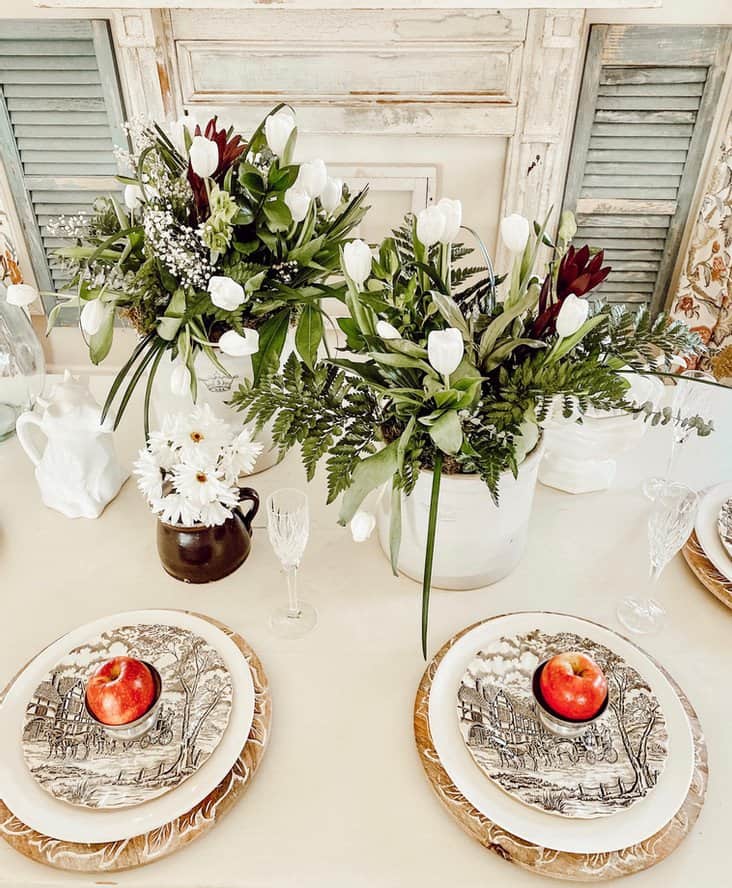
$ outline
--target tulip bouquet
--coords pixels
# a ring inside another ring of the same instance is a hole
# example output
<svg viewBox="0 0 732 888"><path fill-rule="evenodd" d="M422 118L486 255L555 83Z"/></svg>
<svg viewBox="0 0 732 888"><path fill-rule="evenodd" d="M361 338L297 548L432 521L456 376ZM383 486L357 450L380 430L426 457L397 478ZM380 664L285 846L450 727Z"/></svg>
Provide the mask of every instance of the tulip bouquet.
<svg viewBox="0 0 732 888"><path fill-rule="evenodd" d="M75 236L77 244L58 253L73 270L73 295L58 306L77 305L93 363L100 363L110 351L116 314L129 318L142 339L114 383L104 408L105 416L126 379L116 416L118 422L136 384L148 369L146 408L158 364L167 352L175 363L170 383L178 395L189 389L196 400L195 356L202 351L227 376L218 355L251 356L255 379L278 368L289 327L295 324L295 348L306 365L313 366L323 337L324 319L320 298L339 292L325 282L337 268L350 231L363 217L365 190L352 197L341 180L330 177L322 160L295 164L296 119L288 107L277 106L248 141L213 118L202 126L186 116L169 132L155 124L140 134L138 152L128 158L135 175L124 178L124 207L112 196L98 200L92 217L58 221L58 234Z"/></svg>
<svg viewBox="0 0 732 888"><path fill-rule="evenodd" d="M311 367L291 355L282 374L242 387L234 398L249 420L262 425L275 416L274 437L282 452L299 442L309 478L322 457L326 460L329 502L343 494L339 523L351 523L355 538L364 539L374 521L360 509L367 495L379 487L391 488L390 550L395 572L400 547L402 495L412 492L421 469L433 470L422 596L422 647L426 657L428 608L440 486L443 473L478 473L498 503L500 475L507 470L516 475L528 453L537 445L548 412L558 401L567 416L574 410L630 408L625 398L629 383L620 369L642 370L653 357L695 352L701 341L682 324L592 302L586 297L610 273L601 251L592 257L587 247L575 251L570 242L576 229L572 215L564 215L555 244L542 226L511 216L501 226L502 236L515 256L502 299L498 300L492 270L456 264L468 251L454 243L462 223L458 201L444 201L423 211L381 244L373 260L367 246L356 241L342 251L349 316L339 320L348 353ZM549 246L553 257L541 277L533 271L542 243Z"/></svg>

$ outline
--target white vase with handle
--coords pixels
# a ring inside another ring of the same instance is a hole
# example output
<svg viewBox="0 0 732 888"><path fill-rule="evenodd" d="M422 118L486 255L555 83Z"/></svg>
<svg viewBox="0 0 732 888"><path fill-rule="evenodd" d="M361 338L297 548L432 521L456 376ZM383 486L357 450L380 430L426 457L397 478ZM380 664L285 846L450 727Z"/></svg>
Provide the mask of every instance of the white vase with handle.
<svg viewBox="0 0 732 888"><path fill-rule="evenodd" d="M16 431L20 443L35 466L35 474L44 504L70 518L97 518L109 502L114 499L130 473L117 460L111 422L100 423L101 409L89 391L88 380L75 379L67 370L63 382L56 385L47 401L38 399L38 404L44 408L41 414L28 411L17 418Z"/></svg>
<svg viewBox="0 0 732 888"><path fill-rule="evenodd" d="M540 442L520 466L517 479L508 470L499 477L499 506L495 505L487 486L477 474L443 474L441 480L433 567L432 586L445 589L474 589L494 583L510 573L518 564L524 552L528 534L528 526L543 448ZM410 496L402 495L402 534L398 565L399 571L420 582L423 576L432 481L432 471L422 470ZM379 540L384 553L389 557L390 498L386 493L380 499L376 515Z"/></svg>

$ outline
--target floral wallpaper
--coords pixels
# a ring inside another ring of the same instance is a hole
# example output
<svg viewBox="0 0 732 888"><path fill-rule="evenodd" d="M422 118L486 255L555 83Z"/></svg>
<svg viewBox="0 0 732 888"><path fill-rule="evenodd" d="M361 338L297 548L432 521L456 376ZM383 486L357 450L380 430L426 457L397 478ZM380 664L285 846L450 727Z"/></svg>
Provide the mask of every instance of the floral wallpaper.
<svg viewBox="0 0 732 888"><path fill-rule="evenodd" d="M685 321L699 333L710 349L710 355L700 362L707 369L711 369L719 379L732 382L732 116L727 127L727 136L722 145L703 200L672 309L674 316Z"/></svg>

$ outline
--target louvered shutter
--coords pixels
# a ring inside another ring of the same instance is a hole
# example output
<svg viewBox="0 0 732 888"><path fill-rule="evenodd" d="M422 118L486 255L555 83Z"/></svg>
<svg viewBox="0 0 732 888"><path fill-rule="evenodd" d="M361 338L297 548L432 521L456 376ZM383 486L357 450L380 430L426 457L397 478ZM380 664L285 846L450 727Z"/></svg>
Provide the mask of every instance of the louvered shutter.
<svg viewBox="0 0 732 888"><path fill-rule="evenodd" d="M39 286L43 290L59 290L68 279L68 274L53 256L53 250L67 243L48 230L49 222L60 215L74 216L88 212L97 196L121 189L114 176L119 172L113 148L127 146L120 89L107 21L5 21L0 28L0 142L2 157ZM47 312L56 301L51 297L43 297Z"/></svg>
<svg viewBox="0 0 732 888"><path fill-rule="evenodd" d="M610 26L592 26L570 158L564 206L577 214L578 227L577 242L604 248L613 272L597 293L610 302L649 303L655 312L663 308L701 166L730 51L730 29L698 27Z"/></svg>

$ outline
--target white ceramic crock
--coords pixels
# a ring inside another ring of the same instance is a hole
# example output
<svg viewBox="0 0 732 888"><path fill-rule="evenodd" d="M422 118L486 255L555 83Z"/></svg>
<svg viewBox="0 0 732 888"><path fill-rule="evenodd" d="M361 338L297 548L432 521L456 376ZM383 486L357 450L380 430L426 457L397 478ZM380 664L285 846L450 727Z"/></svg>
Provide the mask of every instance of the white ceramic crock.
<svg viewBox="0 0 732 888"><path fill-rule="evenodd" d="M518 564L523 554L527 538L529 520L543 448L541 442L521 465L516 479L508 470L501 475L499 485L499 507L495 506L488 488L478 475L443 475L441 482L433 569L432 586L445 589L474 589L494 583L510 573ZM423 577L432 476L432 471L423 470L412 493L402 497L402 537L398 565L399 571L418 581ZM383 495L377 508L377 525L380 544L388 558L389 550L390 496Z"/></svg>

